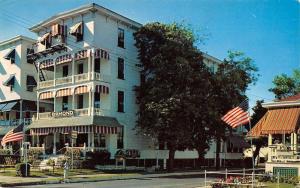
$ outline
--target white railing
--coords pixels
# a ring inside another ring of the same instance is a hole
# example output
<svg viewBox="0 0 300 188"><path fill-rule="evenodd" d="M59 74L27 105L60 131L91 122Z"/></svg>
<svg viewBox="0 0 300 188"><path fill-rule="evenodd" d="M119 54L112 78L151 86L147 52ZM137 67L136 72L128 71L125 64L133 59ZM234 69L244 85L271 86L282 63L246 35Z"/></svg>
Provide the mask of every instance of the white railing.
<svg viewBox="0 0 300 188"><path fill-rule="evenodd" d="M96 72L94 74L94 79L98 81L102 80L101 79L101 74Z"/></svg>
<svg viewBox="0 0 300 188"><path fill-rule="evenodd" d="M84 73L82 74L74 75L74 79L76 83L79 82L87 81L88 79L88 73Z"/></svg>
<svg viewBox="0 0 300 188"><path fill-rule="evenodd" d="M74 112L75 110L75 115L78 116L85 116L89 115L89 108L84 108L82 109L75 109Z"/></svg>
<svg viewBox="0 0 300 188"><path fill-rule="evenodd" d="M3 126L17 126L21 124L22 123L24 123L25 126L29 125L30 123L31 125L32 120L31 122L31 118L23 118L25 119L21 119L7 120L0 120L0 125Z"/></svg>
<svg viewBox="0 0 300 188"><path fill-rule="evenodd" d="M72 76L67 76L69 77L65 77L57 78L56 81L56 85L60 85L65 84L72 83Z"/></svg>
<svg viewBox="0 0 300 188"><path fill-rule="evenodd" d="M45 112L43 113L38 113L39 120L40 119L49 119L51 116L51 112Z"/></svg>
<svg viewBox="0 0 300 188"><path fill-rule="evenodd" d="M41 89L50 87L54 86L54 80L48 80L50 81L45 81L39 82L39 84L38 88Z"/></svg>

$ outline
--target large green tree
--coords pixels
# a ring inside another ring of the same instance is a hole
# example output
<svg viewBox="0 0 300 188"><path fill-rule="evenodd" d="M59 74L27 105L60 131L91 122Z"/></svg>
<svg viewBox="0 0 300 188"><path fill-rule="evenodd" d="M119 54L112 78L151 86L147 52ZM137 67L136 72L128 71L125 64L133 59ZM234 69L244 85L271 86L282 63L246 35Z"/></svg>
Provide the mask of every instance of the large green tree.
<svg viewBox="0 0 300 188"><path fill-rule="evenodd" d="M210 130L212 134L213 134L217 144L216 147L216 168L219 169L219 163L220 143L221 139L224 139L226 135L226 129L232 131L231 128L221 121L221 117L225 114L231 109L237 106L244 100L247 98L246 91L251 84L255 84L259 75L257 73L258 69L254 64L252 59L241 52L235 51L229 51L228 56L224 61L224 63L220 64L218 69L216 73L213 78L213 93L211 99L211 111L214 115L214 119L213 117Z"/></svg>
<svg viewBox="0 0 300 188"><path fill-rule="evenodd" d="M205 132L208 129L204 129L205 121L201 122L205 116L201 113L207 111L207 103L206 98L209 97L209 90L212 89L210 80L211 74L202 62L203 59L202 54L194 45L196 41L194 33L188 28L182 25L176 24L149 23L138 30L134 35L136 42L136 46L138 50L139 58L142 64L142 69L141 73L144 78L140 86L136 88L137 92L137 102L139 105L137 128L144 133L158 140L162 143L166 143L169 150L169 160L168 169L172 171L174 158L176 150L191 149L197 148L200 153L204 153L206 146L197 146L194 141L196 137L203 141L198 144L204 144L209 142Z"/></svg>
<svg viewBox="0 0 300 188"><path fill-rule="evenodd" d="M280 99L288 97L299 93L300 91L300 71L299 69L295 69L294 68L293 73L290 77L286 74L277 75L273 80L274 87L269 89L269 91L273 92L275 94L275 98Z"/></svg>

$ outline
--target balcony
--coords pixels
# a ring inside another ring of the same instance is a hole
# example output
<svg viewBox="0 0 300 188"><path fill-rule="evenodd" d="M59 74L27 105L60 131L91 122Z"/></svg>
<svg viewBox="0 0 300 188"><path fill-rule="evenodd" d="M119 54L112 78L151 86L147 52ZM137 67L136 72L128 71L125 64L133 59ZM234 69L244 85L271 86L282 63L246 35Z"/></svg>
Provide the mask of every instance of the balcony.
<svg viewBox="0 0 300 188"><path fill-rule="evenodd" d="M72 115L76 117L85 116L90 116L93 114L90 112L94 111L94 116L110 116L110 112L109 110L105 110L100 108L85 108L81 109L74 109L74 115ZM55 117L52 117L52 112L43 112L38 114L38 119L51 119Z"/></svg>
<svg viewBox="0 0 300 188"><path fill-rule="evenodd" d="M82 73L84 74L79 74L71 76L56 78L56 80L54 80L40 81L38 84L38 89L43 89L53 87L55 86L68 84L85 82L90 80L103 81L107 82L111 82L111 77L112 76L98 73L90 73L90 79L89 77L89 73Z"/></svg>

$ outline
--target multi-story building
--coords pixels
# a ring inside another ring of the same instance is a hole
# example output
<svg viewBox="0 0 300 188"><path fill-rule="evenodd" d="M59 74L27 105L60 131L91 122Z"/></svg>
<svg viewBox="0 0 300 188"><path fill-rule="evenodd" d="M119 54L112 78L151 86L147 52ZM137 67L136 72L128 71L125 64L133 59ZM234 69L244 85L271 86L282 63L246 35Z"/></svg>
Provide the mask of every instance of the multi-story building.
<svg viewBox="0 0 300 188"><path fill-rule="evenodd" d="M140 84L140 70L137 50L134 45L133 33L143 25L96 4L91 4L79 8L58 14L34 26L30 30L38 35L38 41L29 52L28 58L33 61L37 68L38 72L37 103L37 117L29 127L32 138L31 146L43 146L49 151L55 153L67 144L93 151L107 148L111 153L112 159L118 149L124 149L130 151L139 151L142 159L153 159L157 158L164 159L168 158L167 150L156 150L153 139L137 133L135 129L138 109L134 87ZM205 62L214 72L221 61L207 54L204 54ZM176 152L176 158L191 159L197 158L197 152ZM41 107L40 103L50 104L52 108ZM71 142L71 132L76 139L74 143ZM209 157L215 157L212 149L212 154L208 154Z"/></svg>
<svg viewBox="0 0 300 188"><path fill-rule="evenodd" d="M2 137L11 129L21 123L29 124L32 116L36 113L36 98L37 74L34 67L33 62L27 61L27 49L30 49L35 40L27 37L21 36L16 36L16 37L0 42L0 112L0 137Z"/></svg>

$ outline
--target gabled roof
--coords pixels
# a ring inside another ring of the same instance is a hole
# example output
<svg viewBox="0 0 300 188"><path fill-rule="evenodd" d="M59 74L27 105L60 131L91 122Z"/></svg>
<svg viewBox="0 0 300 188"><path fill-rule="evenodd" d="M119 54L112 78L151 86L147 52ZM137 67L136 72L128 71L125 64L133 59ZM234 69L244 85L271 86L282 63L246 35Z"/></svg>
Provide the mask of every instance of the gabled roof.
<svg viewBox="0 0 300 188"><path fill-rule="evenodd" d="M279 108L295 106L300 106L300 93L292 96L291 96L278 100L276 100L272 102L263 103L262 106L265 108Z"/></svg>
<svg viewBox="0 0 300 188"><path fill-rule="evenodd" d="M33 39L25 36L19 35L17 36L16 36L12 38L2 41L0 41L0 46L6 45L20 40L24 40L29 42L34 43L37 41Z"/></svg>
<svg viewBox="0 0 300 188"><path fill-rule="evenodd" d="M115 12L99 5L94 3L86 5L85 5L81 7L64 12L55 15L29 28L30 31L34 32L38 32L46 27L50 26L50 25L58 22L63 19L67 19L73 17L75 16L73 15L78 15L89 12L98 12L104 15L117 20L122 23L126 25L129 25L135 28L138 28L142 26L142 24L130 19Z"/></svg>

